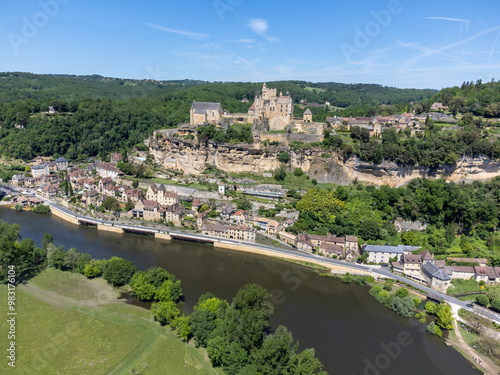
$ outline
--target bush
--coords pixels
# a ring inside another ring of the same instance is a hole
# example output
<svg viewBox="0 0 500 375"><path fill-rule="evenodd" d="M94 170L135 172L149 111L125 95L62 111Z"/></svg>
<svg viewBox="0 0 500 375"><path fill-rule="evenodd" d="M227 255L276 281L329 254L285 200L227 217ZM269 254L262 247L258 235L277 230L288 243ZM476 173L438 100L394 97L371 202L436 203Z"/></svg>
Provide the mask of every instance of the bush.
<svg viewBox="0 0 500 375"><path fill-rule="evenodd" d="M19 212L23 211L23 206L19 204L17 204L15 205L15 209L18 213Z"/></svg>
<svg viewBox="0 0 500 375"><path fill-rule="evenodd" d="M286 164L287 163L290 161L290 156L288 152L284 151L285 152L281 152L278 156L278 160L281 162Z"/></svg>
<svg viewBox="0 0 500 375"><path fill-rule="evenodd" d="M477 296L476 295L476 299L477 303L485 307L487 307L489 304L489 299L486 295L482 294Z"/></svg>
<svg viewBox="0 0 500 375"><path fill-rule="evenodd" d="M137 268L132 262L121 258L113 257L106 262L106 267L103 273L103 278L107 280L111 284L114 286L120 286L129 283L133 276L136 272Z"/></svg>
<svg viewBox="0 0 500 375"><path fill-rule="evenodd" d="M391 305L392 310L401 315L405 317L412 317L415 306L414 305L413 299L411 296L407 296L403 298L396 296L392 301L392 307Z"/></svg>
<svg viewBox="0 0 500 375"><path fill-rule="evenodd" d="M442 332L440 328L434 323L436 322L432 322L428 324L426 329L428 333L442 337Z"/></svg>
<svg viewBox="0 0 500 375"><path fill-rule="evenodd" d="M409 293L408 289L404 288L401 288L397 290L395 294L396 294L396 296L401 298L402 299L408 296L409 294Z"/></svg>
<svg viewBox="0 0 500 375"><path fill-rule="evenodd" d="M425 309L428 314L432 314L436 313L437 307L438 306L434 303L429 301L425 305Z"/></svg>
<svg viewBox="0 0 500 375"><path fill-rule="evenodd" d="M303 170L299 167L297 168L295 168L294 172L293 172L296 177L299 177L303 175L304 174Z"/></svg>
<svg viewBox="0 0 500 375"><path fill-rule="evenodd" d="M352 279L351 276L348 275L344 276L341 280L343 281L341 282L347 283L351 283Z"/></svg>
<svg viewBox="0 0 500 375"><path fill-rule="evenodd" d="M44 214L46 214L50 213L50 207L45 205L40 204L32 208L32 212Z"/></svg>

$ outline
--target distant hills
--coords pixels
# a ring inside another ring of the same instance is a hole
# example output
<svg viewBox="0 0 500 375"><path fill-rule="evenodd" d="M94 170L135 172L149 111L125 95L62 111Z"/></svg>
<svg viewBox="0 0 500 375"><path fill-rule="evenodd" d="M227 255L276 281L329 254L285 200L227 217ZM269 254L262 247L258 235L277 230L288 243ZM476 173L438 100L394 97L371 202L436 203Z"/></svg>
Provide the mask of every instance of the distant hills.
<svg viewBox="0 0 500 375"><path fill-rule="evenodd" d="M56 99L72 100L101 98L112 99L128 99L134 97L158 97L172 92L185 93L195 88L195 92L206 93L214 93L215 97L208 100L215 101L217 96L230 96L240 100L244 98L252 100L257 92L261 89L263 83L230 82L226 83L189 80L157 81L110 78L97 75L78 76L74 75L44 75L15 72L0 73L0 102L6 103L16 100L33 99L37 100ZM316 83L301 81L277 81L268 83L269 86L290 94L297 104L302 100L311 103L323 104L328 101L332 106L345 108L353 106L388 105L418 101L432 97L438 91L429 89L402 89L372 84L348 84L328 82ZM205 100L200 97L196 100Z"/></svg>

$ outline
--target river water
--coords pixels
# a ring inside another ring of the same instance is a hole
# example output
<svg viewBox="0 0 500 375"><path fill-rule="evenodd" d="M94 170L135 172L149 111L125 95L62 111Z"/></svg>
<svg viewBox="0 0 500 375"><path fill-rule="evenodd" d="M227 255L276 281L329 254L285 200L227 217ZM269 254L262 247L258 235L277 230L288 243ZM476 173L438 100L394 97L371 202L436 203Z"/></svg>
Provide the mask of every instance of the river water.
<svg viewBox="0 0 500 375"><path fill-rule="evenodd" d="M32 238L39 247L45 232L51 233L57 245L63 245L67 249L74 247L99 259L117 256L132 260L141 270L153 266L159 266L174 274L182 281L185 297L182 310L189 313L201 294L209 291L220 297L230 301L237 291L246 284L252 282L263 286L273 295L272 300L275 310L270 322L273 330L280 324L287 326L293 333L295 339L300 341L300 349L313 347L329 374L365 375L393 374L397 375L450 374L459 375L480 374L455 350L445 345L441 339L426 333L424 325L413 325L411 321L396 314L384 307L368 294L368 288L352 284L346 285L337 279L321 277L310 269L273 258L229 250L215 249L210 245L175 240L171 241L156 240L152 237L135 234L120 234L98 231L94 228L70 224L52 215L41 215L28 212L18 212L6 207L0 207L0 218L8 222L20 224L22 238Z"/></svg>

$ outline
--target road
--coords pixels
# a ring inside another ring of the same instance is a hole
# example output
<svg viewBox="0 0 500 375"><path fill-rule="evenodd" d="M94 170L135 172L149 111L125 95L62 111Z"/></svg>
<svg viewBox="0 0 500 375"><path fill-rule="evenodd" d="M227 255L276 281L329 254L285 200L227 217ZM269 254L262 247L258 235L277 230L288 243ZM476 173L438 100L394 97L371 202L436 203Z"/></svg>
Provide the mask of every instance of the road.
<svg viewBox="0 0 500 375"><path fill-rule="evenodd" d="M301 257L305 261L309 261L313 260L322 263L326 265L331 264L359 271L370 272L376 276L380 276L386 278L390 278L405 283L422 291L429 297L440 300L453 304L482 316L490 320L500 323L500 317L492 311L486 309L472 308L467 307L467 302L459 300L453 297L430 288L415 281L406 278L400 275L392 273L388 267L385 267L352 263L325 257L301 251L289 250L281 249L270 246L229 239L223 239L222 241L227 243L241 244L258 249L263 249L271 251L275 254L290 255ZM120 224L99 220L83 216L56 204L37 194L39 198L44 200L50 207L63 212L80 220L99 222L100 224L109 225L114 224L115 227L119 227L128 230L153 233L158 233L158 229L149 227ZM160 232L176 236L198 240L208 242L221 241L221 238L170 230L160 230Z"/></svg>

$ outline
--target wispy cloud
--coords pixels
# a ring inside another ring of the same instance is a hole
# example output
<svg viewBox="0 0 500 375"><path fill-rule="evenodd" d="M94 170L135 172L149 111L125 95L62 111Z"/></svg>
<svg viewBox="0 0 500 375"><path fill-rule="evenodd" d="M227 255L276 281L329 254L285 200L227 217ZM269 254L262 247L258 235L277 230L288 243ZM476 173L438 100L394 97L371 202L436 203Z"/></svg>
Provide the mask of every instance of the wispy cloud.
<svg viewBox="0 0 500 375"><path fill-rule="evenodd" d="M252 31L266 38L269 42L273 43L276 42L280 42L280 39L276 37L268 35L267 31L269 27L268 22L264 19L250 19L250 20L247 25Z"/></svg>
<svg viewBox="0 0 500 375"><path fill-rule="evenodd" d="M201 40L206 38L210 36L209 34L204 34L191 32L183 30L179 30L166 27L158 25L147 23L145 23L146 26L170 33L177 34L187 38L198 40Z"/></svg>
<svg viewBox="0 0 500 375"><path fill-rule="evenodd" d="M235 43L239 43L248 44L256 43L256 40L254 39L246 39L242 38L244 39L239 39L234 41Z"/></svg>
<svg viewBox="0 0 500 375"><path fill-rule="evenodd" d="M470 20L464 19L455 18L443 17L426 17L423 19L432 20L441 20L448 21L457 22L461 23L460 28L460 33L462 30L463 25L467 26L465 32L468 32Z"/></svg>

